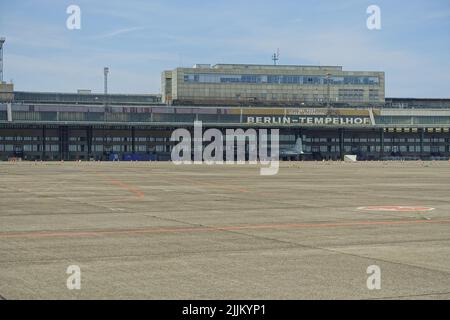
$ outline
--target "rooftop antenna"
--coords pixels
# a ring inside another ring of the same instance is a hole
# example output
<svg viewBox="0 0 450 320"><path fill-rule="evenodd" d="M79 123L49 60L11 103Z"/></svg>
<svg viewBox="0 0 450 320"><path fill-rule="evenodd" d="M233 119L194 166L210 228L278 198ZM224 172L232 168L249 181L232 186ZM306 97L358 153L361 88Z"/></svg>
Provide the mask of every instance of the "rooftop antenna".
<svg viewBox="0 0 450 320"><path fill-rule="evenodd" d="M275 67L277 64L278 59L279 61L279 49L277 49L277 52L272 55L272 59L274 63Z"/></svg>
<svg viewBox="0 0 450 320"><path fill-rule="evenodd" d="M6 37L0 37L0 82L3 82L3 45L6 39L4 38Z"/></svg>

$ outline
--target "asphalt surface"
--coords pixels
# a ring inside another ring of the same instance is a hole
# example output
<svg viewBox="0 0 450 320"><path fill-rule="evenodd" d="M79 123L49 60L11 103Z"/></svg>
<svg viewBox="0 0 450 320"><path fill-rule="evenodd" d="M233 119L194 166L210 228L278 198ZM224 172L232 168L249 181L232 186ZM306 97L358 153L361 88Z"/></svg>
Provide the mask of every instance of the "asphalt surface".
<svg viewBox="0 0 450 320"><path fill-rule="evenodd" d="M380 299L450 299L450 162L284 163L276 176L259 176L259 167L248 165L240 166L174 165L170 163L2 163L0 169L0 299ZM363 211L362 206L415 206L435 208L426 212L390 211ZM81 273L81 290L69 290L66 283L69 276L65 271L72 265L79 266ZM380 267L381 290L369 290L367 286L367 268L373 265Z"/></svg>

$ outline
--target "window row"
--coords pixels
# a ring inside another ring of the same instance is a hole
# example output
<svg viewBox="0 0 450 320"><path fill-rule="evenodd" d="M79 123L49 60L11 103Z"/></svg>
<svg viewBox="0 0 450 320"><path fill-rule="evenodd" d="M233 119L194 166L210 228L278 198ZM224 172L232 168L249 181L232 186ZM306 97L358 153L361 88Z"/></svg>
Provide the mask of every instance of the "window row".
<svg viewBox="0 0 450 320"><path fill-rule="evenodd" d="M8 144L0 144L0 152L42 152L42 145L20 145L20 146ZM45 145L45 151L48 152L58 152L59 150L59 145Z"/></svg>
<svg viewBox="0 0 450 320"><path fill-rule="evenodd" d="M278 84L296 84L319 85L330 84L339 85L343 84L358 85L374 85L379 84L379 78L372 76L335 76L327 77L326 75L322 76L292 75L243 75L207 74L184 74L184 81L190 83L255 83Z"/></svg>
<svg viewBox="0 0 450 320"><path fill-rule="evenodd" d="M421 153L421 146L384 146L383 151L386 153L396 152L405 153ZM350 153L371 153L369 152L378 153L382 150L380 146L360 146L356 147L352 146L344 146L344 151ZM312 146L306 145L303 147L305 152L310 152L317 153L315 152L328 153L336 153L340 152L339 146ZM423 146L423 152L428 153L430 152L435 153L443 153L450 152L450 150L444 146Z"/></svg>

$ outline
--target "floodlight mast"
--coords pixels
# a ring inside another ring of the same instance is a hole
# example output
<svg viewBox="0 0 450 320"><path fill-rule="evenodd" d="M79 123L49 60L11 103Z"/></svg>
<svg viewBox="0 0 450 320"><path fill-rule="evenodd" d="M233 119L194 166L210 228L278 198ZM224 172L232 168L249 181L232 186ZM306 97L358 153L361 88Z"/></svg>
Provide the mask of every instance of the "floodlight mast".
<svg viewBox="0 0 450 320"><path fill-rule="evenodd" d="M107 107L108 103L108 79L109 69L108 67L104 67L104 106Z"/></svg>
<svg viewBox="0 0 450 320"><path fill-rule="evenodd" d="M4 44L6 40L5 37L0 37L0 82L3 82L3 44Z"/></svg>

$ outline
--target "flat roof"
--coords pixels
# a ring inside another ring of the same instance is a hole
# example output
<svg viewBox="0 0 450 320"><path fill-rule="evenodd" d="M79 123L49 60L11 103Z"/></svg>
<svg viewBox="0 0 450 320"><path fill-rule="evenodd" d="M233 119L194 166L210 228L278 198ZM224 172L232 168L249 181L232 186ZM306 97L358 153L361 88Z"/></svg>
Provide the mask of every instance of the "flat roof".
<svg viewBox="0 0 450 320"><path fill-rule="evenodd" d="M226 68L224 69L233 68L258 69L316 69L320 70L324 69L331 70L341 70L344 68L341 66L329 66L307 65L280 65L260 64L217 64L211 67L214 68Z"/></svg>
<svg viewBox="0 0 450 320"><path fill-rule="evenodd" d="M395 98L390 97L386 97L385 100L394 101L399 101L418 102L446 102L450 103L450 98L399 98L395 97Z"/></svg>
<svg viewBox="0 0 450 320"><path fill-rule="evenodd" d="M31 95L35 94L39 95L41 94L60 95L78 95L81 93L77 92L54 92L48 91L50 92L42 91L14 91L15 94L24 94ZM146 96L150 97L159 96L162 94L153 94L149 93L143 94L138 94L130 93L132 94L120 93L108 93L108 96ZM82 93L83 96L88 95L104 95L104 93L98 92L100 93L92 92L93 91L86 93ZM90 90L88 89L80 89L83 90Z"/></svg>

